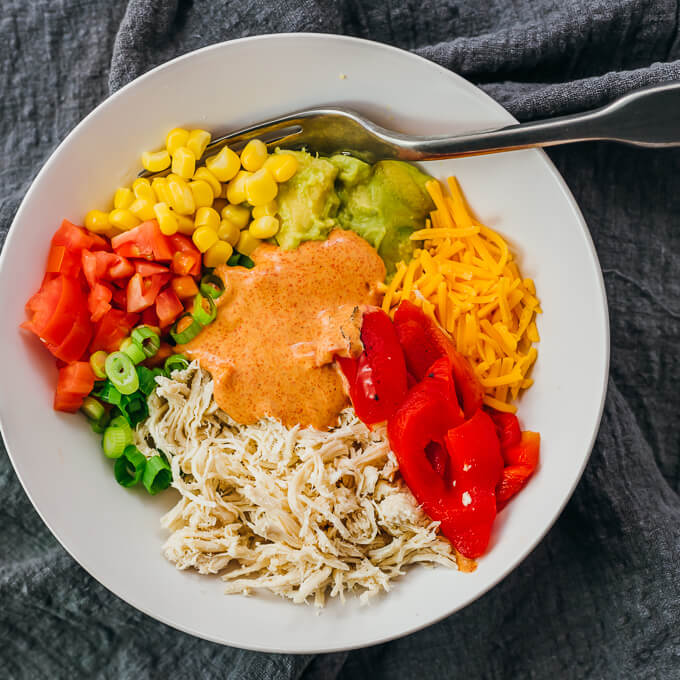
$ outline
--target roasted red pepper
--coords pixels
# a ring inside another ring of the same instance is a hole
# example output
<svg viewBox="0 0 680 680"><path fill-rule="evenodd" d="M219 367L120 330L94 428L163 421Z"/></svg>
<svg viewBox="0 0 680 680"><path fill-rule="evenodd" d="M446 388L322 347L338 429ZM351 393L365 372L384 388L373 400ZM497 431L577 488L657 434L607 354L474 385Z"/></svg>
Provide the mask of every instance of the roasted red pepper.
<svg viewBox="0 0 680 680"><path fill-rule="evenodd" d="M524 431L517 443L508 447L504 447L502 452L506 466L503 471L501 479L496 488L497 506L499 510L503 508L513 496L517 494L526 484L535 471L538 464L540 445L540 437L539 433Z"/></svg>
<svg viewBox="0 0 680 680"><path fill-rule="evenodd" d="M361 339L365 349L358 359L338 358L338 362L349 384L349 394L357 416L365 423L370 425L387 420L397 409L405 397L407 389L406 370L403 353L391 321L385 312L378 309L364 314L361 330Z"/></svg>

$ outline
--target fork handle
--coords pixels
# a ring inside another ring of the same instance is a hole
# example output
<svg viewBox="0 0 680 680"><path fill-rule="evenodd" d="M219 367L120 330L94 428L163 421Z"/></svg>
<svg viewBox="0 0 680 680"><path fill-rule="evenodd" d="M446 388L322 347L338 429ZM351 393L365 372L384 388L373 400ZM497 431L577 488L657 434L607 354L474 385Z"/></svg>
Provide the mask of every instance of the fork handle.
<svg viewBox="0 0 680 680"><path fill-rule="evenodd" d="M549 146L591 140L610 140L643 147L671 147L680 146L680 81L646 87L627 94L605 106L591 111L509 126L497 129L459 136L412 140L410 145L414 160L431 160L488 153L498 151Z"/></svg>

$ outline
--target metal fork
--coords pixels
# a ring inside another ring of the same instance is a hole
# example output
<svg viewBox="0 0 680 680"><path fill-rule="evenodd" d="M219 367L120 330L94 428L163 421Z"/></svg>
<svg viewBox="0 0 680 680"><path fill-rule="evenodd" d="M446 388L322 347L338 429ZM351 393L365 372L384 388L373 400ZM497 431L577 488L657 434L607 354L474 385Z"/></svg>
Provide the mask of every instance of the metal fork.
<svg viewBox="0 0 680 680"><path fill-rule="evenodd" d="M610 140L643 147L672 147L680 145L680 81L644 88L631 92L600 108L580 113L460 135L431 137L407 135L384 128L352 110L334 107L306 110L263 122L225 135L214 140L208 147L205 156L211 155L227 144L237 151L252 138L259 138L271 148L296 149L304 148L321 154L346 153L370 162L387 159L414 161L427 161L594 140Z"/></svg>

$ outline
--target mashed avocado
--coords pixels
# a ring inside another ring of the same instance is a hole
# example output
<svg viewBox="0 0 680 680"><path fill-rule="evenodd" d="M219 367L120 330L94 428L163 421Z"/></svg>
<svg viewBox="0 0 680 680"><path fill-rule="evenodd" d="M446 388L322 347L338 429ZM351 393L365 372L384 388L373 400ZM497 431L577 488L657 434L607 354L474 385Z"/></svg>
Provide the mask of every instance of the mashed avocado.
<svg viewBox="0 0 680 680"><path fill-rule="evenodd" d="M412 231L424 228L427 215L434 207L424 185L429 177L408 163L396 161L381 161L372 166L358 159L342 155L325 158L314 157L305 152L294 152L299 162L299 170L292 179L281 185L278 198L281 228L275 239L283 249L293 249L306 240L324 240L334 226L354 231L374 246L384 261L390 278L398 261L410 259L417 242L410 241Z"/></svg>

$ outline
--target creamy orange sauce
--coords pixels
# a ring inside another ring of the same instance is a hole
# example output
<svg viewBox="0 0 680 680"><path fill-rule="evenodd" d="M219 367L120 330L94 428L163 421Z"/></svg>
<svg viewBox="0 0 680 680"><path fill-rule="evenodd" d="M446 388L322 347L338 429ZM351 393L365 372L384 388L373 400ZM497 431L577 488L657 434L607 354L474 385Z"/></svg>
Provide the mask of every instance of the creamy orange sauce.
<svg viewBox="0 0 680 680"><path fill-rule="evenodd" d="M215 271L225 283L225 293L219 298L217 319L180 350L212 374L215 386L214 394L217 404L236 421L243 424L253 423L265 416L272 416L288 427L299 425L325 429L334 424L340 411L348 404L341 377L333 362L333 355L356 356L361 352L360 329L364 306L377 303L377 283L385 278L385 267L376 250L355 233L337 229L324 241L309 241L290 251L284 251L273 245L263 244L251 255L256 265L253 269L222 266Z"/></svg>

